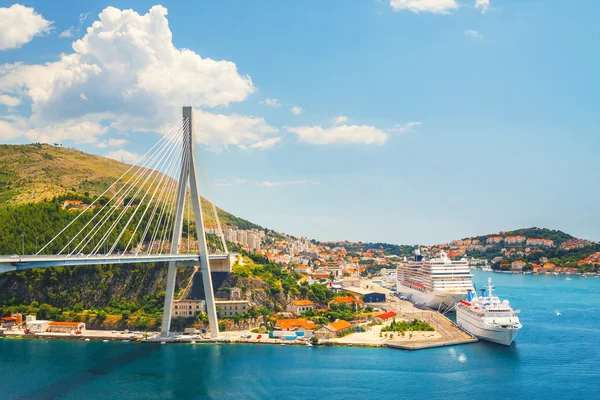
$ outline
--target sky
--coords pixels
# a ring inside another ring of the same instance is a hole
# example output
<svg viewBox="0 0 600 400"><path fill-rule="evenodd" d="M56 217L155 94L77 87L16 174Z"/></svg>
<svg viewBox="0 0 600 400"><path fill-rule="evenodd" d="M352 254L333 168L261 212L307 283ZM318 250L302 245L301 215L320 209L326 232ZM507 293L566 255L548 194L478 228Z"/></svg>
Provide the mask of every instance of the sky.
<svg viewBox="0 0 600 400"><path fill-rule="evenodd" d="M433 244L476 235L533 226L557 229L590 240L600 241L600 156L600 101L599 2L588 0L573 2L545 0L448 0L212 1L194 2L172 1L22 1L17 3L0 0L0 143L53 142L133 163L181 118L181 106L195 106L195 127L214 202L231 213L275 230L324 241L333 240Z"/></svg>

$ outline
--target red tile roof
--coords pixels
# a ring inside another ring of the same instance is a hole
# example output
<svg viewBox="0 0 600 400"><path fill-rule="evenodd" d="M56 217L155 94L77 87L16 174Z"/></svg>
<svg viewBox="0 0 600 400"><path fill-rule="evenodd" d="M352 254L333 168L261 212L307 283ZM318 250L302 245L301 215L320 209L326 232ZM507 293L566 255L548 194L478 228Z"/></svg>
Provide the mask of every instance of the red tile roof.
<svg viewBox="0 0 600 400"><path fill-rule="evenodd" d="M397 316L396 312L390 311L379 315L378 316L378 317L384 320Z"/></svg>

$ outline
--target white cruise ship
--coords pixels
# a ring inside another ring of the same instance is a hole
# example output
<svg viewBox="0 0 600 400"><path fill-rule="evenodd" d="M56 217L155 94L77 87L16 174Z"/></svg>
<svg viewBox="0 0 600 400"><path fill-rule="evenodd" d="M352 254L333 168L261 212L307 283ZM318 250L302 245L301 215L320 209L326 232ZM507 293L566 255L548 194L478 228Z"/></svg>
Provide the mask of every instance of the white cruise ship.
<svg viewBox="0 0 600 400"><path fill-rule="evenodd" d="M515 339L522 326L517 315L519 311L513 310L507 300L502 301L492 293L491 277L488 281L487 296L484 289L481 296L477 297L475 292L474 297L467 301L461 300L457 303L456 310L457 325L464 329L478 338L503 345L510 346Z"/></svg>
<svg viewBox="0 0 600 400"><path fill-rule="evenodd" d="M434 309L441 309L451 307L460 299L466 296L467 292L473 289L472 278L467 260L463 258L458 261L451 261L445 252L440 252L440 257L423 261L418 249L414 260L401 262L397 269L397 288L398 292L407 296L415 303L422 303Z"/></svg>

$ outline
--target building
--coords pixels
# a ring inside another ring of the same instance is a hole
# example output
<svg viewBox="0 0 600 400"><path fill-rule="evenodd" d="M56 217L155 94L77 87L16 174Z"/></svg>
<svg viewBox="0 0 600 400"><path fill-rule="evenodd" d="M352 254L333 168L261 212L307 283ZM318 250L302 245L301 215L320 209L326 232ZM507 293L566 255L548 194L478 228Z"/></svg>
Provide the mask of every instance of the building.
<svg viewBox="0 0 600 400"><path fill-rule="evenodd" d="M71 333L77 331L81 331L85 330L85 323L81 322L71 322L51 321L48 325L48 332L65 333Z"/></svg>
<svg viewBox="0 0 600 400"><path fill-rule="evenodd" d="M12 316L8 316L10 317L4 317L0 319L0 324L5 328L11 328L17 325L17 321L16 317Z"/></svg>
<svg viewBox="0 0 600 400"><path fill-rule="evenodd" d="M386 300L386 295L383 293L372 292L364 295L363 298L364 302L368 303L381 302L385 302Z"/></svg>
<svg viewBox="0 0 600 400"><path fill-rule="evenodd" d="M316 329L316 324L313 322L304 318L298 318L294 319L285 319L277 320L275 327L276 330L285 331L312 330Z"/></svg>
<svg viewBox="0 0 600 400"><path fill-rule="evenodd" d="M487 244L494 244L501 243L503 240L504 239L500 236L491 236L493 237L488 237L486 241Z"/></svg>
<svg viewBox="0 0 600 400"><path fill-rule="evenodd" d="M245 300L217 300L215 302L217 310L217 316L220 317L239 315L243 314L247 312L249 308L249 302Z"/></svg>
<svg viewBox="0 0 600 400"><path fill-rule="evenodd" d="M507 236L505 239L505 243L508 244L520 244L525 242L526 238L523 236Z"/></svg>
<svg viewBox="0 0 600 400"><path fill-rule="evenodd" d="M522 271L526 264L524 261L520 260L516 260L511 263L511 269L517 271Z"/></svg>
<svg viewBox="0 0 600 400"><path fill-rule="evenodd" d="M39 320L35 319L37 320L27 322L27 328L30 332L35 333L42 333L47 331L49 326L50 321L44 320Z"/></svg>
<svg viewBox="0 0 600 400"><path fill-rule="evenodd" d="M347 297L338 297L333 299L329 304L345 304L349 305L356 304L357 307L363 307L364 303L362 300L354 298L355 297L349 296L345 296Z"/></svg>
<svg viewBox="0 0 600 400"><path fill-rule="evenodd" d="M89 207L85 204L84 204L82 200L65 200L63 204L63 209L83 209Z"/></svg>
<svg viewBox="0 0 600 400"><path fill-rule="evenodd" d="M205 312L205 300L186 299L173 302L172 315L175 317L192 317L200 313Z"/></svg>
<svg viewBox="0 0 600 400"><path fill-rule="evenodd" d="M526 245L529 246L536 246L553 247L554 245L553 241L549 239L537 238L528 238L526 241Z"/></svg>
<svg viewBox="0 0 600 400"><path fill-rule="evenodd" d="M379 315L374 319L379 320L382 322L386 321L397 316L396 312L390 311Z"/></svg>
<svg viewBox="0 0 600 400"><path fill-rule="evenodd" d="M286 311L291 312L297 314L303 313L309 310L313 310L314 308L314 304L312 301L308 300L296 300L289 303L286 307Z"/></svg>
<svg viewBox="0 0 600 400"><path fill-rule="evenodd" d="M329 339L342 336L353 331L355 327L350 322L343 320L339 320L329 324L318 329L314 331L314 336L320 339Z"/></svg>

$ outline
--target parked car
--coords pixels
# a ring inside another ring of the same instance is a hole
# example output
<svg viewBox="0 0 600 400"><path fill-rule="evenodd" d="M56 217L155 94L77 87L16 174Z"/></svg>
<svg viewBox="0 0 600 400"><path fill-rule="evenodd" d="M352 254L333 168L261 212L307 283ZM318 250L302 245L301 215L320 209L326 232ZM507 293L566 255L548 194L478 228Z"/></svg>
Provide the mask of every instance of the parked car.
<svg viewBox="0 0 600 400"><path fill-rule="evenodd" d="M251 334L245 334L240 336L245 339L249 339L253 337L252 336Z"/></svg>
<svg viewBox="0 0 600 400"><path fill-rule="evenodd" d="M262 339L262 335L260 334L258 335L257 335L256 339L258 340Z"/></svg>

